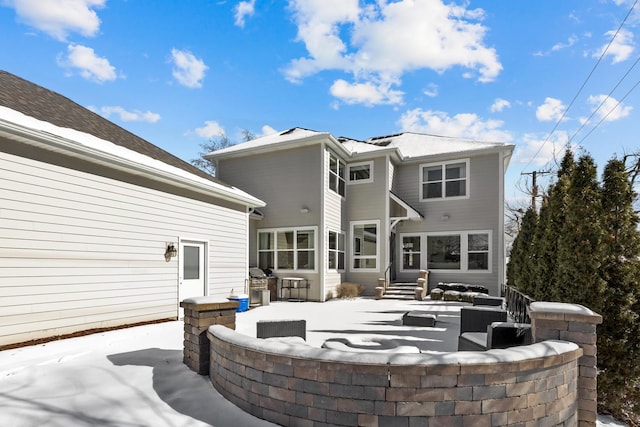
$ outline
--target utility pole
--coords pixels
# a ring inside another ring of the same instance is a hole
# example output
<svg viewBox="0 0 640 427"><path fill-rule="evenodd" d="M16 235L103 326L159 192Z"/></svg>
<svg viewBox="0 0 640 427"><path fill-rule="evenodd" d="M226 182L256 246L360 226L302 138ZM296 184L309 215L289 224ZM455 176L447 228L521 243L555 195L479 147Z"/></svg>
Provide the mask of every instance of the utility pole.
<svg viewBox="0 0 640 427"><path fill-rule="evenodd" d="M531 175L532 177L532 207L535 212L536 209L536 199L538 196L537 175L542 175L549 174L552 172L548 171L534 171L532 172L522 172L521 175Z"/></svg>

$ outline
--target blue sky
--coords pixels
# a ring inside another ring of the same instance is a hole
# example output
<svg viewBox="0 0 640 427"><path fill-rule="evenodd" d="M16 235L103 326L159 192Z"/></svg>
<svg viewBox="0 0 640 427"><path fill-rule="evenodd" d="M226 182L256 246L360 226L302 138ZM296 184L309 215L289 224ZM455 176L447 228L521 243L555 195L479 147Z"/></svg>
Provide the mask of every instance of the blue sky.
<svg viewBox="0 0 640 427"><path fill-rule="evenodd" d="M60 93L187 161L197 156L201 144L223 132L233 141L240 141L243 128L259 136L297 126L358 139L407 131L511 143L517 145L506 180L507 199L523 197L518 189L527 183L520 173L553 168L554 151L562 153L567 143L594 156L600 168L613 156L640 150L640 92L633 87L640 81L640 70L636 69L640 8L633 0L536 0L522 1L360 0L138 1L130 0L0 0L0 68Z"/></svg>

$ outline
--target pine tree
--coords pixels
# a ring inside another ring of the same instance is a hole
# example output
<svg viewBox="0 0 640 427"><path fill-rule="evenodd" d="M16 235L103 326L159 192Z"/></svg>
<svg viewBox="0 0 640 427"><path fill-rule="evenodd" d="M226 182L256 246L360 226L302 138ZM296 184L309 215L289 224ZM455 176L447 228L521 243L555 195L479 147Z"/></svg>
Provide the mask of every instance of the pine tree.
<svg viewBox="0 0 640 427"><path fill-rule="evenodd" d="M624 406L632 403L634 386L640 378L640 321L637 309L640 304L640 233L638 229L639 219L633 208L635 195L623 161L613 158L605 167L603 175L602 202L602 226L604 233L602 264L600 270L602 279L607 283L604 305L602 310L603 322L598 333L598 352L604 356L599 357L598 365L602 372L598 378L600 405L615 414L620 415L629 409ZM636 396L635 405L640 406Z"/></svg>
<svg viewBox="0 0 640 427"><path fill-rule="evenodd" d="M549 190L540 215L538 237L536 244L538 263L535 267L535 288L533 297L538 300L549 301L560 301L560 286L557 281L558 244L563 228L568 207L568 198L567 194L575 167L573 153L567 149L561 162L561 166L557 174L558 180Z"/></svg>
<svg viewBox="0 0 640 427"><path fill-rule="evenodd" d="M515 287L526 294L532 287L532 273L533 259L532 244L537 222L537 213L530 207L526 212L523 218L520 230L514 242L511 253L507 272L508 284Z"/></svg>
<svg viewBox="0 0 640 427"><path fill-rule="evenodd" d="M555 243L555 241L548 238L551 228L551 213L549 197L544 197L542 203L539 214L533 242L533 246L535 255L535 262L532 268L533 272L532 285L532 289L529 295L536 300L545 301L550 301L551 288L553 287L553 270L555 263L556 254L549 243ZM553 186L550 190L553 191Z"/></svg>
<svg viewBox="0 0 640 427"><path fill-rule="evenodd" d="M588 155L582 155L578 161L572 174L567 192L567 210L558 241L558 253L555 280L559 294L559 301L580 304L588 307L597 312L602 312L605 285L604 281L600 275L600 269L602 261L602 249L603 231L601 223L602 208L601 203L601 192L599 186L596 167L592 157Z"/></svg>

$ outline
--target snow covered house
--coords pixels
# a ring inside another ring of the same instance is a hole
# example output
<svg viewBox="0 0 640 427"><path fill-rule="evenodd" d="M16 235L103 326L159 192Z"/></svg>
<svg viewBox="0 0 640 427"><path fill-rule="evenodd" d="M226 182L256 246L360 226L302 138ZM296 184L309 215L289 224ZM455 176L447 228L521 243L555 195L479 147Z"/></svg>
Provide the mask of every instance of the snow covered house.
<svg viewBox="0 0 640 427"><path fill-rule="evenodd" d="M404 133L359 141L301 128L288 130L209 153L204 157L216 163L217 177L254 195L267 203L260 220L250 222L250 263L273 271L277 277L300 277L310 282L309 299L323 301L344 281L365 285L367 294L373 294L379 278L400 282L415 282L421 270L428 270L431 287L438 282L462 282L486 286L492 294L497 294L499 284L504 282L504 175L514 149L510 144L473 141L411 133Z"/></svg>
<svg viewBox="0 0 640 427"><path fill-rule="evenodd" d="M64 97L4 71L0 71L0 346L83 331L179 317L179 301L187 297L202 295L228 296L232 288L243 290L248 272L247 246L250 211L265 204L250 194L224 183Z"/></svg>

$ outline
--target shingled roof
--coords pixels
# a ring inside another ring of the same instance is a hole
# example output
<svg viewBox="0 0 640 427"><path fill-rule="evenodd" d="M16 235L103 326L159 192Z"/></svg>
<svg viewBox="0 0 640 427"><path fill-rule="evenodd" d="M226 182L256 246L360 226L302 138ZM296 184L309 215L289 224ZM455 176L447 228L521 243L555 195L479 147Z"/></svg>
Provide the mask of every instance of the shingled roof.
<svg viewBox="0 0 640 427"><path fill-rule="evenodd" d="M173 166L222 185L227 185L183 160L139 137L69 99L57 93L16 76L0 69L0 105L22 113L26 115L55 125L59 127L74 129L81 132L87 133Z"/></svg>

